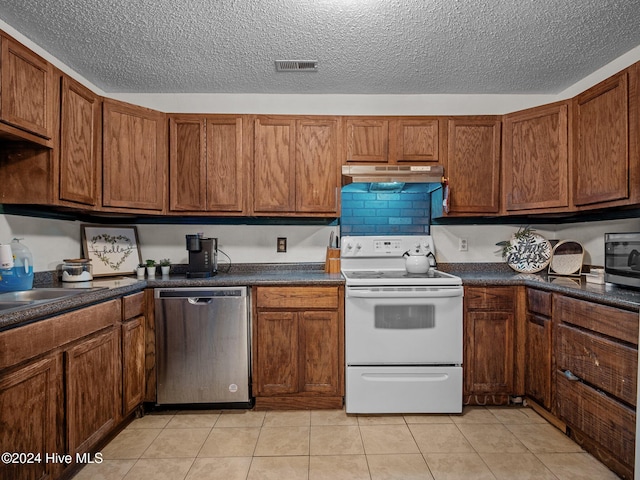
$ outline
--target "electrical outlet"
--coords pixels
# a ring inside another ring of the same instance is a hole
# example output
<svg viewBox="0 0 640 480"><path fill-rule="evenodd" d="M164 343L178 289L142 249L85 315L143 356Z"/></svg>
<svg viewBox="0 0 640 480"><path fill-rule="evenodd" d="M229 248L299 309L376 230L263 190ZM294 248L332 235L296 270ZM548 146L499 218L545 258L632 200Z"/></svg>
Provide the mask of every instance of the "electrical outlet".
<svg viewBox="0 0 640 480"><path fill-rule="evenodd" d="M287 250L287 238L285 237L278 237L277 240L277 252L280 253L285 253Z"/></svg>
<svg viewBox="0 0 640 480"><path fill-rule="evenodd" d="M466 238L459 238L459 251L468 251L468 239Z"/></svg>

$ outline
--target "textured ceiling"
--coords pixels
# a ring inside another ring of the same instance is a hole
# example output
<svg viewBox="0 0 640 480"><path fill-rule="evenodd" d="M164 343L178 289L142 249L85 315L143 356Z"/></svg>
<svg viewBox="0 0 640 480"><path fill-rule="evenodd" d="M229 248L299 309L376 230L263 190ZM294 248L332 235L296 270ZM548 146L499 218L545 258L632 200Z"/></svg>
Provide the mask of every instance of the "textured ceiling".
<svg viewBox="0 0 640 480"><path fill-rule="evenodd" d="M107 93L288 93L401 94L519 94L558 93L640 44L640 0L177 0L1 0L0 18ZM273 61L285 59L319 60L318 73L276 73Z"/></svg>

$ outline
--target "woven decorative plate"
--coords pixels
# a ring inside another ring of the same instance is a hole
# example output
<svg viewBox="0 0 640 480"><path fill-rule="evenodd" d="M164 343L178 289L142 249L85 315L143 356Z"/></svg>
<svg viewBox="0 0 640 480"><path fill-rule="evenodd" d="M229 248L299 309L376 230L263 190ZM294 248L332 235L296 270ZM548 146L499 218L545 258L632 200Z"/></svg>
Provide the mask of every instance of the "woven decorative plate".
<svg viewBox="0 0 640 480"><path fill-rule="evenodd" d="M556 244L552 253L552 259L549 265L548 273L551 275L580 276L583 261L584 251L583 246L578 242L570 240L565 240Z"/></svg>
<svg viewBox="0 0 640 480"><path fill-rule="evenodd" d="M549 265L552 255L552 250L551 245L548 240L536 233L530 232L525 235L515 236L510 240L510 246L506 255L506 262L514 271L525 273L535 273L544 269Z"/></svg>

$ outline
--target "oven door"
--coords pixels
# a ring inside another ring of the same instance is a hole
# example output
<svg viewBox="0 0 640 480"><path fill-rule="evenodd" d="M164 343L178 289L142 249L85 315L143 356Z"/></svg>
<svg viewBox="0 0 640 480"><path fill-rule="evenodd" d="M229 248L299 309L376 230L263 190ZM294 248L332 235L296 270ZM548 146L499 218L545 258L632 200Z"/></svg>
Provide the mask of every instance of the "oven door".
<svg viewBox="0 0 640 480"><path fill-rule="evenodd" d="M355 287L346 288L345 305L345 357L347 365L462 365L463 288L459 286L453 287L422 287L418 286L406 287Z"/></svg>

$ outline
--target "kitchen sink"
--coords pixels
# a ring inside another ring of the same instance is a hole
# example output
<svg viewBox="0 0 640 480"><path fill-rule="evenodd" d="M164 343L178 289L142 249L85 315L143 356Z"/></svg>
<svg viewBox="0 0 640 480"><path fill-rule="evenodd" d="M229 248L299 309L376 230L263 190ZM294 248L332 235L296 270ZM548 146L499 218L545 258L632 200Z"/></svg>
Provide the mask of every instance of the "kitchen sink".
<svg viewBox="0 0 640 480"><path fill-rule="evenodd" d="M105 289L107 287L90 287L88 288L35 288L30 290L26 290L0 293L0 314L4 314L25 308L59 300L72 296L87 292Z"/></svg>
<svg viewBox="0 0 640 480"><path fill-rule="evenodd" d="M91 289L54 288L33 288L35 289L28 290L9 292L0 293L0 302L30 302L48 300L55 300L78 294Z"/></svg>

